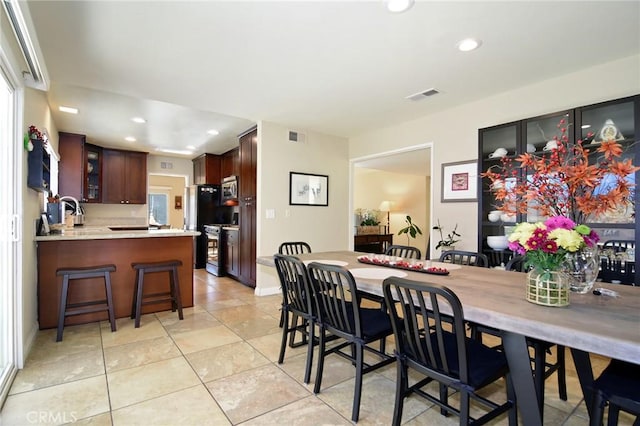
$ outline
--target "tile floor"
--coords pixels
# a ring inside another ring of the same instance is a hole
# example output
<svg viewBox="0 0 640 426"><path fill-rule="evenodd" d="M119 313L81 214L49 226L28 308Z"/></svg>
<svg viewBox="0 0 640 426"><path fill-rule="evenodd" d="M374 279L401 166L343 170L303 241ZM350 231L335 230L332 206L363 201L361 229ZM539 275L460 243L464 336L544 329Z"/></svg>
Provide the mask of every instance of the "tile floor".
<svg viewBox="0 0 640 426"><path fill-rule="evenodd" d="M66 327L63 342L55 343L55 330L40 331L23 370L18 373L0 415L0 425L64 424L109 425L263 425L275 424L322 425L349 425L355 373L350 364L335 356L327 358L322 392L316 396L312 393L313 384L302 384L306 348L288 349L283 365L276 364L282 331L278 328L280 296L255 297L252 290L228 278L217 278L199 269L195 273L195 307L186 309L184 321L178 321L176 313L166 312L143 316L140 329L134 329L132 320L119 318L117 332L111 333L107 322ZM395 386L395 365L365 376L359 424L391 424ZM569 401L561 401L558 396L555 378L547 381L545 416L545 425L587 425L588 421L572 362L568 362ZM457 425L457 417L444 418L424 400L412 397L405 404L403 422L407 425ZM503 385L488 389L489 394L504 395ZM503 416L491 424L507 425L507 419ZM607 360L598 359L594 368L602 369ZM632 424L631 417L622 417L620 424Z"/></svg>

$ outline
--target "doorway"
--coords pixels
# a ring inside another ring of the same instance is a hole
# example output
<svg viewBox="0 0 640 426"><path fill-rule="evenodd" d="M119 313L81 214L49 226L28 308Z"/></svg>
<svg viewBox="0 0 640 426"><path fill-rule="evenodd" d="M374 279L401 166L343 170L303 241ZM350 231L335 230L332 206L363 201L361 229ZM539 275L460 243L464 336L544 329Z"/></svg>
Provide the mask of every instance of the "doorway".
<svg viewBox="0 0 640 426"><path fill-rule="evenodd" d="M390 234L394 244L415 246L421 250L423 258L428 255L429 238L431 226L431 170L432 166L431 143L423 144L351 160L351 209L353 216L352 234L356 236L357 224L356 209L378 210L381 229L386 229L386 233ZM406 220L408 215L423 233L414 239L407 239L406 234L398 235L398 231L407 225Z"/></svg>

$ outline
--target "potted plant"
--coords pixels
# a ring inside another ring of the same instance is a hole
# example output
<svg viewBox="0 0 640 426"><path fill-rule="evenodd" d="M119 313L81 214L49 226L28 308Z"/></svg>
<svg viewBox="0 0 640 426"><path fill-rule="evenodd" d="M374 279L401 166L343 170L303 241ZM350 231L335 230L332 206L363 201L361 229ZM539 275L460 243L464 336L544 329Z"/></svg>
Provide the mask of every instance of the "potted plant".
<svg viewBox="0 0 640 426"><path fill-rule="evenodd" d="M407 214L405 221L407 226L399 230L398 235L407 234L407 245L410 245L410 238L415 238L418 234L422 235L422 231L420 229L417 225L413 223L411 217Z"/></svg>
<svg viewBox="0 0 640 426"><path fill-rule="evenodd" d="M434 226L433 229L438 231L440 235L440 239L437 244L435 248L437 250L441 248L443 251L454 250L455 248L455 244L461 240L456 238L461 236L457 231L457 223L454 228L451 232L447 234L446 239L443 235L443 229L439 222L439 218L437 221L437 226Z"/></svg>
<svg viewBox="0 0 640 426"><path fill-rule="evenodd" d="M378 210L370 209L364 209L360 208L355 210L358 217L358 221L359 225L357 228L357 234L378 234L380 231L379 221L378 216L380 212Z"/></svg>

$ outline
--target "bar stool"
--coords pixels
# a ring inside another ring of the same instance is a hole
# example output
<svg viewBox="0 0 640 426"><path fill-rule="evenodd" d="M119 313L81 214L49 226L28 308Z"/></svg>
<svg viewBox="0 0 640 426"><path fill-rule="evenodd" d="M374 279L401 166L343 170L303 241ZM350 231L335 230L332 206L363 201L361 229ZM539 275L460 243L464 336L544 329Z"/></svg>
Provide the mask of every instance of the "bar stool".
<svg viewBox="0 0 640 426"><path fill-rule="evenodd" d="M59 315L56 341L58 342L62 340L65 318L68 316L104 311L108 311L108 314L112 332L116 331L116 327L112 296L110 273L116 270L115 264L78 268L59 268L56 272L56 276L62 276L63 280L59 311ZM69 304L67 302L70 280L88 279L89 278L104 278L105 283L106 299L98 300L92 300Z"/></svg>
<svg viewBox="0 0 640 426"><path fill-rule="evenodd" d="M136 279L133 298L131 314L131 318L135 320L135 328L139 328L142 306L145 305L171 301L172 305L172 312L178 311L179 319L183 321L183 315L178 276L177 267L182 265L181 260L170 260L166 261L147 263L132 263L132 267L136 270ZM144 295L143 288L145 273L169 272L169 291Z"/></svg>

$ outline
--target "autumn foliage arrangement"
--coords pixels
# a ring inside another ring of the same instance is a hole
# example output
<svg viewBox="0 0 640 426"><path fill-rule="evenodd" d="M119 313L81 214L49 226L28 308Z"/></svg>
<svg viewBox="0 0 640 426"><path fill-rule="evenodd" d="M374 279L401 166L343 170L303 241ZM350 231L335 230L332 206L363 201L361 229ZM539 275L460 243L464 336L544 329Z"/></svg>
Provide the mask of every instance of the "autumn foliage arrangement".
<svg viewBox="0 0 640 426"><path fill-rule="evenodd" d="M574 142L569 140L567 122L563 118L558 125L560 136L556 136L557 147L541 155L526 153L514 159L503 157L500 165L489 168L481 177L490 179L496 200L501 203L498 209L508 213L525 213L532 208L544 217L564 216L578 224L621 207L633 205L633 183L627 177L640 169L632 164L631 158L622 159L623 150L620 144L613 140L601 142L592 154L592 148L586 148L581 140ZM525 169L528 179L521 179L519 169ZM596 161L589 162L589 156L597 154ZM514 181L513 185L504 185L507 179ZM594 135L588 134L587 141Z"/></svg>

